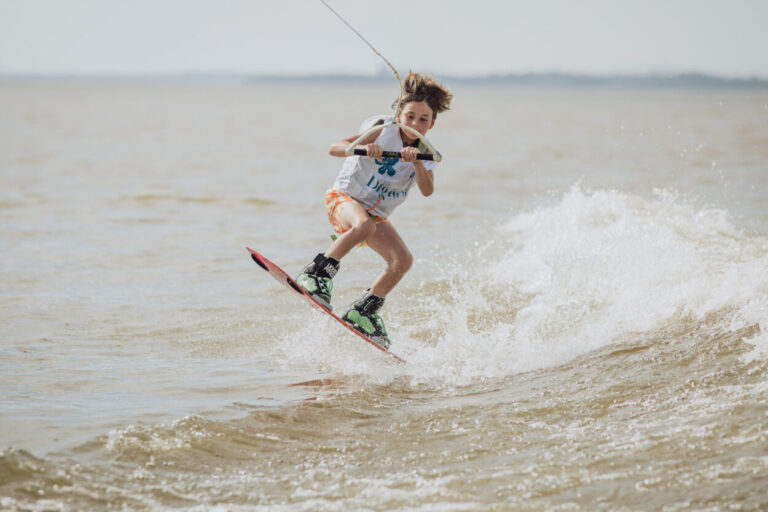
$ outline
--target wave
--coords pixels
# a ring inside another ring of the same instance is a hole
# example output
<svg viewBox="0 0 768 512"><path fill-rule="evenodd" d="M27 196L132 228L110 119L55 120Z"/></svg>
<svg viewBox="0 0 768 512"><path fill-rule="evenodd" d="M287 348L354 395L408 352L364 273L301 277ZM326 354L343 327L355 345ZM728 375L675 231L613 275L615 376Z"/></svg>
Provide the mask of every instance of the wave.
<svg viewBox="0 0 768 512"><path fill-rule="evenodd" d="M386 313L395 339L393 350L409 359L405 368L385 368L374 355L350 349L351 342L337 340L337 331L316 325L283 336L284 361L318 364L329 370L382 382L405 376L417 382L430 382L439 385L468 383L479 378L501 378L517 373L556 365L602 347L653 337L660 331L714 336L741 332L757 354L768 351L768 239L736 227L725 210L699 207L668 191L656 190L651 200L618 191L589 191L576 184L554 205L515 215L492 235L492 240L468 256L455 254L451 263L442 258L419 263L435 276L407 293L408 301Z"/></svg>
<svg viewBox="0 0 768 512"><path fill-rule="evenodd" d="M406 286L388 314L397 352L408 358L408 365L388 364L376 351L346 335L315 311L312 324L285 334L272 361L294 368L301 364L337 377L302 384L317 388L308 399L277 407L237 405L249 412L241 418L222 420L192 415L165 423L122 426L62 455L39 458L16 448L0 453L1 508L11 510L201 510L356 509L370 502L374 508L396 508L405 488L408 502L425 503L453 488L465 493L483 481L535 491L538 484L528 479L532 467L545 474L554 463L551 481L568 490L588 470L597 482L582 481L576 488L587 495L603 493L605 479L612 479L615 502L632 503L649 499L641 485L691 478L714 504L738 502L747 492L761 497L758 475L765 474L766 460L758 457L768 346L768 238L739 229L725 211L698 207L669 192L659 190L651 200L616 191L590 191L576 185L550 206L512 216L484 246L419 263L420 283ZM416 466L435 474L453 475L468 446L478 446L482 457L465 481L429 478L410 487ZM650 509L693 490L683 485L660 490ZM660 455L666 460L661 466L647 462ZM587 464L573 464L576 450ZM375 494L360 495L361 482ZM553 453L554 462L538 454Z"/></svg>

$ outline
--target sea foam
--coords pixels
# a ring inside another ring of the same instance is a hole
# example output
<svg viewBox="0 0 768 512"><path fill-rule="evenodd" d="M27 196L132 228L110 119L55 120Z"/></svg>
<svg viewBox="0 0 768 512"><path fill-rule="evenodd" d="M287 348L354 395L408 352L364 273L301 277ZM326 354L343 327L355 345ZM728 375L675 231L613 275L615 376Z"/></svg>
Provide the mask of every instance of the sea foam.
<svg viewBox="0 0 768 512"><path fill-rule="evenodd" d="M745 340L765 351L768 322L768 239L737 228L724 210L698 207L669 191L657 190L652 198L605 190L589 191L576 184L554 205L515 215L492 236L486 245L475 249L472 266L440 261L440 274L449 276L449 284L426 280L407 308L402 310L393 350L407 357L409 364L402 368L379 369L358 350L353 358L311 350L302 342L288 360L321 363L324 368L348 374L363 374L376 381L408 375L415 381L450 385L468 383L479 378L495 378L559 364L599 348L652 336L660 330L719 333L753 329ZM402 328L412 321L431 325L440 333L432 343L419 338L417 326ZM370 350L370 358L381 357ZM344 349L334 345L332 352Z"/></svg>

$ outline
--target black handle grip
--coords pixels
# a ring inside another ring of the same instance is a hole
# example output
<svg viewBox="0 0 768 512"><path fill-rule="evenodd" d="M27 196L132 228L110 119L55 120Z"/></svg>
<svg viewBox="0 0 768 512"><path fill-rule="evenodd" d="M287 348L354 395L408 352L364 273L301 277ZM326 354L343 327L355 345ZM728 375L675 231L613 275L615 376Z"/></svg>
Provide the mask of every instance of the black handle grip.
<svg viewBox="0 0 768 512"><path fill-rule="evenodd" d="M382 156L388 158L401 158L402 156L400 152L390 151L383 151ZM417 160L433 160L433 154L419 153L417 155ZM354 154L360 156L366 156L367 154L366 149L354 148Z"/></svg>

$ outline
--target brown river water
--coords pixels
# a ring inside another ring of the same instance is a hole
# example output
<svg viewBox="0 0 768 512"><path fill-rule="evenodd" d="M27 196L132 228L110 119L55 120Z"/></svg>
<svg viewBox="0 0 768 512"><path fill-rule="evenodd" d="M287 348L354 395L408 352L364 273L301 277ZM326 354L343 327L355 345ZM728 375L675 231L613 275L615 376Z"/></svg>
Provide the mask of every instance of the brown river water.
<svg viewBox="0 0 768 512"><path fill-rule="evenodd" d="M397 365L296 299L250 261L244 246L251 246L294 274L331 240L322 198L342 163L326 154L329 143L354 133L363 119L389 110L397 84L0 81L0 509L14 511L159 510L163 511L508 510L767 510L768 495L768 91L759 89L563 88L456 86L453 108L440 116L429 138L445 157L436 172L436 194L426 199L414 192L391 218L415 256L414 267L389 297L382 314L404 365ZM335 281L334 303L339 308L357 298L383 266L372 251L365 249L346 258Z"/></svg>

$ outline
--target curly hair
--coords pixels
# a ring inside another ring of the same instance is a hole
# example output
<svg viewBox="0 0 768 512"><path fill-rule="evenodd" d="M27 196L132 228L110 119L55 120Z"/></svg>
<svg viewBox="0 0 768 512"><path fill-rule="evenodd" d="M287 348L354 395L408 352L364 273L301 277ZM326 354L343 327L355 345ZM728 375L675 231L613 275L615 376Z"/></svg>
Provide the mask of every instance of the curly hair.
<svg viewBox="0 0 768 512"><path fill-rule="evenodd" d="M439 114L449 109L453 94L444 86L436 81L432 77L421 75L410 70L403 82L401 93L399 97L393 104L398 114L408 102L418 102L423 101L427 103L433 112L433 119Z"/></svg>

